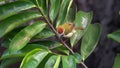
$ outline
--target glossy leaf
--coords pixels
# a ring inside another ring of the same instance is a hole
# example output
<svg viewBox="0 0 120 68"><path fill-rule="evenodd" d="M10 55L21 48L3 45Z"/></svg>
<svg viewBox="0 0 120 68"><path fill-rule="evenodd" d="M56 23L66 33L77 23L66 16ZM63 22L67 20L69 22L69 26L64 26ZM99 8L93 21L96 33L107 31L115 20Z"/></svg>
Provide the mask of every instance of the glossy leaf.
<svg viewBox="0 0 120 68"><path fill-rule="evenodd" d="M31 38L40 32L45 28L46 25L47 24L41 21L40 23L39 21L35 23L29 26L28 26L19 32L12 40L9 47L10 52L12 52L17 51L21 49L29 42Z"/></svg>
<svg viewBox="0 0 120 68"><path fill-rule="evenodd" d="M43 39L51 37L55 35L50 29L46 28L45 29L40 32L40 33L33 37L35 39Z"/></svg>
<svg viewBox="0 0 120 68"><path fill-rule="evenodd" d="M84 31L82 30L76 30L76 31L70 39L70 43L72 48L76 45L83 35Z"/></svg>
<svg viewBox="0 0 120 68"><path fill-rule="evenodd" d="M77 12L77 13L75 17L75 21L74 22L76 27L81 27L86 28L88 24L89 25L90 24L92 19L93 13L92 12L88 12L81 11Z"/></svg>
<svg viewBox="0 0 120 68"><path fill-rule="evenodd" d="M2 41L1 46L7 48L9 47L10 42L11 42L13 37L21 30L26 27L24 26L20 27L19 27L10 32L6 35L3 37L6 38ZM50 29L46 28L44 29L38 34L32 38L32 40L37 39L43 39L48 38L55 35ZM41 44L46 46L50 48L52 48L56 47L60 45L60 43L59 43L55 41L56 42L52 41L42 41L44 42L40 41L37 43L42 43ZM38 42L34 42L36 43ZM45 44L44 45L44 43L45 43ZM48 43L50 44L47 44ZM58 43L58 44L57 45L57 43Z"/></svg>
<svg viewBox="0 0 120 68"><path fill-rule="evenodd" d="M47 62L46 61L45 68L58 68L59 66L60 60L60 56L58 55L59 56L54 55L52 56L51 56Z"/></svg>
<svg viewBox="0 0 120 68"><path fill-rule="evenodd" d="M52 20L53 23L58 14L60 7L60 0L50 0L50 5L51 3L49 15L51 20Z"/></svg>
<svg viewBox="0 0 120 68"><path fill-rule="evenodd" d="M48 0L29 0L31 1L35 4L37 5L37 6L45 16L46 15L48 14Z"/></svg>
<svg viewBox="0 0 120 68"><path fill-rule="evenodd" d="M27 45L22 49L16 52L12 53L11 54L7 48L6 52L5 50L0 59L1 60L14 57L23 57L29 52L32 50L37 49L35 48L40 48L40 49L48 51L48 48L43 45L35 44L29 44Z"/></svg>
<svg viewBox="0 0 120 68"><path fill-rule="evenodd" d="M87 29L87 26L91 23L93 14L91 13L93 12L87 12L79 11L78 13L77 11L77 15L76 13L74 24L75 22L75 27L85 28L83 29L85 30L76 30L76 34L75 32L74 34L70 39L71 46L74 47L75 45L80 39L83 35Z"/></svg>
<svg viewBox="0 0 120 68"><path fill-rule="evenodd" d="M32 44L38 44L43 45L49 48L49 49L53 49L61 46L63 45L59 42L55 41L39 41L35 42L32 42Z"/></svg>
<svg viewBox="0 0 120 68"><path fill-rule="evenodd" d="M71 56L62 56L62 62L63 68L76 68L76 64L73 56L69 55Z"/></svg>
<svg viewBox="0 0 120 68"><path fill-rule="evenodd" d="M22 60L22 58L21 58L17 57L19 58L14 58L6 59L1 62L0 68L10 68L10 66Z"/></svg>
<svg viewBox="0 0 120 68"><path fill-rule="evenodd" d="M58 25L63 24L67 15L71 5L73 0L62 0L61 6L60 7L58 19L57 26L58 28Z"/></svg>
<svg viewBox="0 0 120 68"><path fill-rule="evenodd" d="M19 27L13 30L4 36L4 38L2 42L1 41L1 46L7 48L8 48L10 43L13 38L19 31L25 27L26 26L22 26L20 27Z"/></svg>
<svg viewBox="0 0 120 68"><path fill-rule="evenodd" d="M8 49L7 50L6 49L0 58L0 60L4 60L7 59L12 58L15 57L13 58L20 57L24 57L26 53L22 53L21 51L17 52L15 52L11 54Z"/></svg>
<svg viewBox="0 0 120 68"><path fill-rule="evenodd" d="M21 52L26 53L27 53L32 50L38 48L42 50L49 51L49 50L46 46L37 44L29 44L26 46L22 49L21 48Z"/></svg>
<svg viewBox="0 0 120 68"><path fill-rule="evenodd" d="M2 20L15 14L21 11L29 9L35 7L35 5L29 2L23 1L16 1L14 2L5 4L0 6L0 20Z"/></svg>
<svg viewBox="0 0 120 68"><path fill-rule="evenodd" d="M76 63L81 63L82 59L81 55L78 53L76 53L73 55Z"/></svg>
<svg viewBox="0 0 120 68"><path fill-rule="evenodd" d="M56 50L67 55L69 55L69 53L70 53L68 49L62 46L60 46L53 49Z"/></svg>
<svg viewBox="0 0 120 68"><path fill-rule="evenodd" d="M49 53L41 62L37 68L45 68L45 65L48 60L51 56L56 55L52 53Z"/></svg>
<svg viewBox="0 0 120 68"><path fill-rule="evenodd" d="M41 17L40 13L36 12L22 12L24 13L20 13L10 17L2 21L1 20L0 27L0 38L4 35L6 34L15 28L23 24L23 23L27 23L26 22L35 18Z"/></svg>
<svg viewBox="0 0 120 68"><path fill-rule="evenodd" d="M114 62L113 68L119 68L120 66L120 54L117 54L117 55Z"/></svg>
<svg viewBox="0 0 120 68"><path fill-rule="evenodd" d="M118 30L112 33L107 35L108 38L115 40L115 41L120 43L120 30Z"/></svg>
<svg viewBox="0 0 120 68"><path fill-rule="evenodd" d="M38 0L39 5L41 8L41 12L42 10L45 15L49 14L48 13L48 0Z"/></svg>
<svg viewBox="0 0 120 68"><path fill-rule="evenodd" d="M75 4L73 4L70 9L66 18L65 22L74 22L76 13L77 13L77 8Z"/></svg>
<svg viewBox="0 0 120 68"><path fill-rule="evenodd" d="M40 50L41 49L36 49L32 51L27 54L24 58L21 64L20 68L37 68L37 67L39 64L45 57L48 53L48 52Z"/></svg>
<svg viewBox="0 0 120 68"><path fill-rule="evenodd" d="M89 28L88 29L83 37L81 45L81 52L80 50L82 57L82 59L85 60L91 53L95 48L99 40L101 32L101 28L100 24L96 23L98 24L90 24Z"/></svg>

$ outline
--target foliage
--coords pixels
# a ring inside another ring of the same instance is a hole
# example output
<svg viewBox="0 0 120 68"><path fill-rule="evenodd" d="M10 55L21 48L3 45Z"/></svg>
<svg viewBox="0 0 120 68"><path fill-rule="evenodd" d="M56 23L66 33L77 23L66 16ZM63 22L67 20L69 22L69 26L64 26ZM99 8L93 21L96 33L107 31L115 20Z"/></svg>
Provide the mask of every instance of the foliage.
<svg viewBox="0 0 120 68"><path fill-rule="evenodd" d="M112 33L107 35L108 37L108 38L112 39L117 42L120 43L120 30L118 30ZM120 54L117 54L117 55L114 62L113 68L119 68L120 67L119 62L120 64Z"/></svg>
<svg viewBox="0 0 120 68"><path fill-rule="evenodd" d="M110 38L114 40L115 41L120 43L120 30L118 30L110 34L108 34L108 38Z"/></svg>
<svg viewBox="0 0 120 68"><path fill-rule="evenodd" d="M120 30L118 30L112 33L107 35L108 38L112 39L117 42L120 43ZM113 68L119 68L120 67L119 62L120 64L120 54L117 54L117 55L114 62Z"/></svg>
<svg viewBox="0 0 120 68"><path fill-rule="evenodd" d="M120 43L120 29L112 33L107 35L107 37L119 43ZM114 62L113 68L119 68L120 67L119 62L120 64L120 54L117 54L117 55ZM120 15L120 12L119 13Z"/></svg>
<svg viewBox="0 0 120 68"><path fill-rule="evenodd" d="M20 68L35 68L39 67L44 68L76 68L76 64L84 64L85 59L92 53L96 46L98 42L101 33L101 29L100 24L90 24L90 23L92 19L92 12L88 12L78 11L77 13L76 7L77 6L73 5L72 6L73 0L49 0L18 0L13 2L12 2L1 5L0 6L0 38L4 39L3 40L1 44L3 45L1 46L7 48L2 55L0 59L2 61L0 67L3 68L8 68L13 64L19 62L21 62ZM74 23L76 27L82 27L85 29L83 30L76 30L76 34L75 32L72 37L68 38L70 41L70 43L66 43L63 39L63 37L59 35L56 29L60 24L67 23L68 22L72 22ZM74 48L78 42L79 44L79 52L74 53ZM51 37L58 37L54 40L51 40ZM79 40L82 40L81 46ZM34 23L26 23L29 22L31 21Z"/></svg>
<svg viewBox="0 0 120 68"><path fill-rule="evenodd" d="M120 30L118 30L112 33L107 35L107 37L119 43L120 43ZM113 68L119 68L120 67L119 62L120 64L120 54L118 53L116 57L115 56L115 60L114 63Z"/></svg>
<svg viewBox="0 0 120 68"><path fill-rule="evenodd" d="M120 54L117 54L116 59L115 57L115 61L113 67L114 68L119 68L120 67L119 62L120 64Z"/></svg>

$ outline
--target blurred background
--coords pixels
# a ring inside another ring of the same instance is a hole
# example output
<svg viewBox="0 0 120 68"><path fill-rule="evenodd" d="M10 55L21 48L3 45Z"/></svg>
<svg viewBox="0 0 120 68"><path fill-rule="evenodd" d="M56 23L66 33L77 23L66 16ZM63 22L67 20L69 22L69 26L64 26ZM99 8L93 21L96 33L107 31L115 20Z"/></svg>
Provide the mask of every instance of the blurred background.
<svg viewBox="0 0 120 68"><path fill-rule="evenodd" d="M120 29L120 17L119 13L120 9L120 0L74 0L74 1L77 6L78 10L89 11L91 11L92 10L94 14L94 18L92 23L98 22L101 23L102 27L102 33L101 38L98 45L97 44L97 48L94 51L88 58L85 63L88 67L89 68L112 68L115 58L116 54L119 53L120 53L120 44L116 42L112 41L114 40L109 39L105 36L108 36L106 35L118 29Z"/></svg>
<svg viewBox="0 0 120 68"><path fill-rule="evenodd" d="M109 39L105 36L108 36L106 35L112 32L118 30L116 29L120 29L120 17L119 13L120 9L120 0L74 0L74 2L77 6L78 11L79 10L88 11L93 11L94 15L92 23L99 22L97 23L101 23L102 27L102 33L101 38L99 42L99 43L94 51L88 58L85 62L85 63L88 67L89 68L112 68L115 58L116 54L119 53L120 53L120 44L116 42L112 41L114 40ZM3 50L5 49L0 47L0 55L1 55ZM10 1L14 1L12 0L7 0ZM1 43L1 39L0 41ZM79 68L79 65L78 66Z"/></svg>

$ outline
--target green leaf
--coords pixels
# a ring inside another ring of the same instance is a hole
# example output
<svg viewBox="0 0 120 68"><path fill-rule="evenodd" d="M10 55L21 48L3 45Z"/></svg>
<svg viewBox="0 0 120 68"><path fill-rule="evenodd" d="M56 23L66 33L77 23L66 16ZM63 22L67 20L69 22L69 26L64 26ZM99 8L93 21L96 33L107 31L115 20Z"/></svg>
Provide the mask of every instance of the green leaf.
<svg viewBox="0 0 120 68"><path fill-rule="evenodd" d="M27 52L26 53L19 51L20 52L15 52L11 54L7 48L7 51L6 49L0 58L0 60L5 60L6 59L19 57L24 57Z"/></svg>
<svg viewBox="0 0 120 68"><path fill-rule="evenodd" d="M36 12L22 12L24 13L20 13L10 17L2 21L1 20L0 27L0 38L4 35L6 34L15 28L23 24L23 23L27 23L26 22L35 18L41 17L40 13Z"/></svg>
<svg viewBox="0 0 120 68"><path fill-rule="evenodd" d="M74 47L75 45L80 39L83 35L87 29L88 26L92 20L92 16L93 16L92 12L87 12L79 11L78 13L77 11L77 15L76 13L74 24L75 22L75 27L85 28L83 29L85 30L76 30L76 34L75 32L72 37L70 39L71 46Z"/></svg>
<svg viewBox="0 0 120 68"><path fill-rule="evenodd" d="M32 2L36 4L43 14L46 15L48 14L48 0L31 0Z"/></svg>
<svg viewBox="0 0 120 68"><path fill-rule="evenodd" d="M45 68L58 68L60 63L60 55L56 56L57 55L52 55L54 56L51 56L47 62L46 61Z"/></svg>
<svg viewBox="0 0 120 68"><path fill-rule="evenodd" d="M38 44L29 44L26 46L22 49L21 48L21 52L25 52L23 53L28 52L34 49L38 48L44 50L49 51L49 50L46 46Z"/></svg>
<svg viewBox="0 0 120 68"><path fill-rule="evenodd" d="M38 44L43 45L49 48L49 49L53 49L61 46L63 45L59 42L55 41L37 41L39 42L34 42L31 44Z"/></svg>
<svg viewBox="0 0 120 68"><path fill-rule="evenodd" d="M51 37L55 35L50 29L46 28L45 29L40 32L40 33L33 37L35 39L43 39Z"/></svg>
<svg viewBox="0 0 120 68"><path fill-rule="evenodd" d="M107 35L108 38L115 40L115 41L120 43L120 30L118 30L112 33Z"/></svg>
<svg viewBox="0 0 120 68"><path fill-rule="evenodd" d="M60 0L50 0L50 5L51 3L49 15L52 22L54 22L54 21L58 14L60 7Z"/></svg>
<svg viewBox="0 0 120 68"><path fill-rule="evenodd" d="M75 17L75 21L74 22L76 27L81 27L86 28L91 22L93 15L93 13L92 12L88 12L81 11L77 12L77 13Z"/></svg>
<svg viewBox="0 0 120 68"><path fill-rule="evenodd" d="M4 38L2 42L1 41L1 46L7 48L8 48L10 43L13 38L19 31L25 27L26 26L22 26L20 27L19 27L13 30L4 36Z"/></svg>
<svg viewBox="0 0 120 68"><path fill-rule="evenodd" d="M10 52L13 52L17 51L21 49L29 42L31 38L40 32L45 28L46 25L47 24L41 21L40 23L39 21L35 23L29 26L28 26L19 32L12 40L9 47Z"/></svg>
<svg viewBox="0 0 120 68"><path fill-rule="evenodd" d="M16 58L12 58L6 59L1 62L0 68L10 68L10 66L22 60L22 58L18 58L20 57Z"/></svg>
<svg viewBox="0 0 120 68"><path fill-rule="evenodd" d="M27 45L22 49L16 52L12 53L10 53L8 49L6 50L5 50L0 59L1 60L14 57L23 57L29 52L34 49L39 48L43 50L49 51L48 50L48 48L43 45L37 44L29 44Z"/></svg>
<svg viewBox="0 0 120 68"><path fill-rule="evenodd" d="M48 52L38 49L36 49L32 51L27 54L24 58L20 66L20 68L37 68L37 67L40 63L45 57L46 55L47 57Z"/></svg>
<svg viewBox="0 0 120 68"><path fill-rule="evenodd" d="M76 63L81 63L82 59L81 55L78 53L76 53L72 56L74 56Z"/></svg>
<svg viewBox="0 0 120 68"><path fill-rule="evenodd" d="M73 56L69 55L71 56L62 56L62 62L63 68L76 68L76 64Z"/></svg>
<svg viewBox="0 0 120 68"><path fill-rule="evenodd" d="M101 28L100 24L96 23L98 24L90 24L89 28L88 29L83 37L81 45L81 52L80 50L82 57L82 59L85 60L91 53L95 48L99 40L101 32Z"/></svg>
<svg viewBox="0 0 120 68"><path fill-rule="evenodd" d="M42 12L46 15L48 14L48 0L38 0L38 2Z"/></svg>
<svg viewBox="0 0 120 68"><path fill-rule="evenodd" d="M6 0L0 0L0 2L1 2Z"/></svg>
<svg viewBox="0 0 120 68"><path fill-rule="evenodd" d="M9 46L9 44L11 40L11 38L5 38L1 43L1 47L3 47L8 48Z"/></svg>
<svg viewBox="0 0 120 68"><path fill-rule="evenodd" d="M68 49L62 46L60 46L53 49L63 53L67 55L69 55L69 53L70 53Z"/></svg>
<svg viewBox="0 0 120 68"><path fill-rule="evenodd" d="M48 60L51 56L56 55L52 53L49 53L41 62L37 68L45 68L45 65Z"/></svg>
<svg viewBox="0 0 120 68"><path fill-rule="evenodd" d="M18 13L18 12L29 9L35 7L35 5L29 2L23 1L16 1L14 2L5 4L0 6L0 20L2 20L13 15Z"/></svg>
<svg viewBox="0 0 120 68"><path fill-rule="evenodd" d="M113 68L119 68L120 66L120 54L117 54L117 55L114 62Z"/></svg>
<svg viewBox="0 0 120 68"><path fill-rule="evenodd" d="M25 26L20 26L22 27L19 27L8 33L8 34L3 37L6 38L2 41L1 46L7 48L8 48L10 43L12 39L21 29L25 28ZM32 40L37 39L43 39L48 38L55 35L50 29L46 28L44 29L38 34L32 38ZM37 42L34 42L39 44L40 42L41 44L46 46L50 48L50 49L56 47L60 45L60 43L59 43L55 41L56 42L52 41L41 41ZM44 43L45 43L45 44L44 45ZM50 44L47 44L48 43ZM58 43L58 44L57 45L57 43Z"/></svg>
<svg viewBox="0 0 120 68"><path fill-rule="evenodd" d="M66 22L74 22L76 13L77 13L77 8L75 4L73 4L70 9L66 18Z"/></svg>
<svg viewBox="0 0 120 68"><path fill-rule="evenodd" d="M57 26L58 28L58 25L63 24L68 13L73 0L62 0L61 6L60 7L58 19Z"/></svg>

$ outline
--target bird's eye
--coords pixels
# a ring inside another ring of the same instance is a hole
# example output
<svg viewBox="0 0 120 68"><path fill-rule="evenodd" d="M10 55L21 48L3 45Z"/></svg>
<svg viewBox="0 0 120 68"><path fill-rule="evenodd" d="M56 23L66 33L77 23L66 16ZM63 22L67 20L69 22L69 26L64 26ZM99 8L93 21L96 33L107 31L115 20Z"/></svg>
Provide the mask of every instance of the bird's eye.
<svg viewBox="0 0 120 68"><path fill-rule="evenodd" d="M74 27L76 25L74 23L70 23L67 25L72 26Z"/></svg>
<svg viewBox="0 0 120 68"><path fill-rule="evenodd" d="M74 25L71 23L67 24L70 25Z"/></svg>

